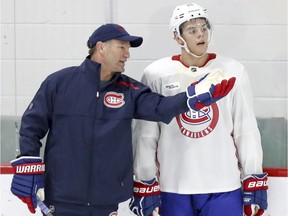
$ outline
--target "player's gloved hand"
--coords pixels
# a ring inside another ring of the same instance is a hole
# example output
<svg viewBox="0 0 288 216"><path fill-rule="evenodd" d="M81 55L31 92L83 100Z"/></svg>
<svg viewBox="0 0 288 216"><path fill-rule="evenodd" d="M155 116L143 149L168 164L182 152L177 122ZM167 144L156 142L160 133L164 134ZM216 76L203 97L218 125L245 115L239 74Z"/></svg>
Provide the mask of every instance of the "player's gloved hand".
<svg viewBox="0 0 288 216"><path fill-rule="evenodd" d="M263 215L265 210L266 210L268 205L267 201L268 179L267 175L268 176L267 172L262 174L253 174L249 175L243 179L243 196L244 208L244 212L246 216L259 216Z"/></svg>
<svg viewBox="0 0 288 216"><path fill-rule="evenodd" d="M235 83L236 79L235 77L225 77L223 72L219 70L214 70L216 71L213 71L201 78L198 82L192 83L192 85L188 87L186 91L188 99L187 102L188 107L193 110L197 111L201 109L206 106L208 106L224 97L225 96L231 91Z"/></svg>
<svg viewBox="0 0 288 216"><path fill-rule="evenodd" d="M149 181L139 181L141 182L135 181L134 184L134 195L131 199L130 204L129 202L129 207L132 212L138 216L152 216L156 210L157 211L158 211L160 206L161 206L160 193L160 189L158 181L155 178Z"/></svg>
<svg viewBox="0 0 288 216"><path fill-rule="evenodd" d="M25 203L27 204L28 208L31 213L35 213L35 210L37 206L37 193L39 189L44 188L44 176L45 166L40 157L27 156L23 156L10 162L14 170L14 174L11 185L11 192L15 195Z"/></svg>

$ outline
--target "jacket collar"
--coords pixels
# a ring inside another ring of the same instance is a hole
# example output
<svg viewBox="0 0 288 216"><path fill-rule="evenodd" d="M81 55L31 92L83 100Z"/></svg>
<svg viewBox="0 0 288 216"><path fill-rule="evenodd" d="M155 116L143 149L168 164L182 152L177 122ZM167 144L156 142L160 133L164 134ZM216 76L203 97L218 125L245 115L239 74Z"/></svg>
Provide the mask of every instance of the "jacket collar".
<svg viewBox="0 0 288 216"><path fill-rule="evenodd" d="M90 57L91 56L87 56L80 66L81 71L86 74L87 74L88 78L89 79L97 85L97 90L99 91L101 88L100 78L101 68L101 64L91 60ZM107 86L113 82L114 82L119 79L120 75L121 77L121 72L116 72L112 79L104 86L103 87Z"/></svg>

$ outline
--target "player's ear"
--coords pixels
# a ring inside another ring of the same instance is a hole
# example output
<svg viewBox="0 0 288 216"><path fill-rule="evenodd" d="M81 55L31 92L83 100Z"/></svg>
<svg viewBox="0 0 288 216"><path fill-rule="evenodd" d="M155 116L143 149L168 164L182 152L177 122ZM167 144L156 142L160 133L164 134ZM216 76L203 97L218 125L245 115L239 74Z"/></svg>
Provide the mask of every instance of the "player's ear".
<svg viewBox="0 0 288 216"><path fill-rule="evenodd" d="M97 52L100 52L98 53L103 54L104 47L104 43L100 41L99 40L96 44L96 48Z"/></svg>
<svg viewBox="0 0 288 216"><path fill-rule="evenodd" d="M175 33L174 38L179 45L184 45L184 43L182 39L176 34Z"/></svg>

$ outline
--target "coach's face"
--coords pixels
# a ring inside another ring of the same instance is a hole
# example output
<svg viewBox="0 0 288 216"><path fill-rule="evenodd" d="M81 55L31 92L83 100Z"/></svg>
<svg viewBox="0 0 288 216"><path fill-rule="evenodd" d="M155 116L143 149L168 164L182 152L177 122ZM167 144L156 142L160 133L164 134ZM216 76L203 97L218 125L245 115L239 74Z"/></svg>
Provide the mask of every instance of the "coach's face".
<svg viewBox="0 0 288 216"><path fill-rule="evenodd" d="M131 46L130 47L130 42L126 41L118 40L114 39L104 43L103 52L103 61L102 65L112 72L110 73L119 72L124 72L125 70L125 63L128 59L130 56L129 50Z"/></svg>

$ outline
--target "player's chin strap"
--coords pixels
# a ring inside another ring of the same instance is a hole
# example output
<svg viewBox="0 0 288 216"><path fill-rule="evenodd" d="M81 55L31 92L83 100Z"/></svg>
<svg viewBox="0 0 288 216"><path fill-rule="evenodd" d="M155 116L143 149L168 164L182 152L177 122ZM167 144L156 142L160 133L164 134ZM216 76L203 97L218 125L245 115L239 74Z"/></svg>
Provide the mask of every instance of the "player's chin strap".
<svg viewBox="0 0 288 216"><path fill-rule="evenodd" d="M204 56L206 53L204 53L201 55L197 55L191 52L190 51L185 40L179 35L177 36L182 40L183 44L182 46L181 44L182 49L183 47L187 53L196 58L200 58Z"/></svg>

